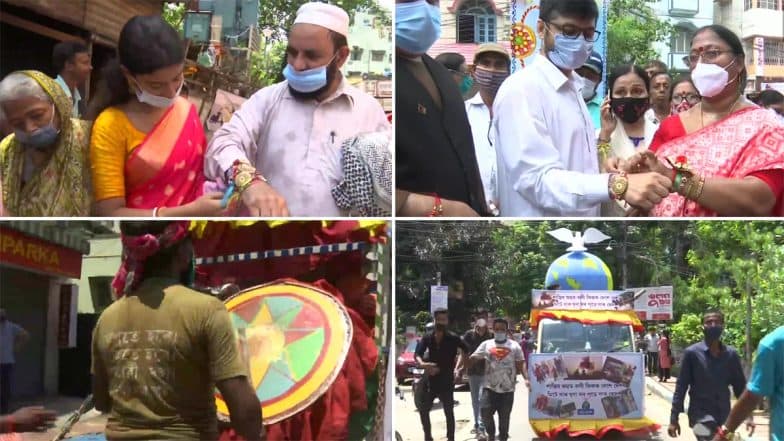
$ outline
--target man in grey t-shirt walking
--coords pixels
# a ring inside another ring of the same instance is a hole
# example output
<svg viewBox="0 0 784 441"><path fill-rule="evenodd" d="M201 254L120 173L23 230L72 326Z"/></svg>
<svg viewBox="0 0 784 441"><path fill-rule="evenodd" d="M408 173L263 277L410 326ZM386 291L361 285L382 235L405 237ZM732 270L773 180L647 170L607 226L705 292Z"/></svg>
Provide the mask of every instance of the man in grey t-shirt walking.
<svg viewBox="0 0 784 441"><path fill-rule="evenodd" d="M508 332L508 323L505 319L497 318L493 324L495 339L482 342L470 358L470 363L480 360L485 360L485 378L481 398L481 412L487 435L488 441L495 441L495 431L494 414L498 412L498 441L505 441L509 439L509 428L510 416L514 400L514 393L517 373L522 375L526 383L526 387L530 387L527 378L523 351L517 342L507 338Z"/></svg>

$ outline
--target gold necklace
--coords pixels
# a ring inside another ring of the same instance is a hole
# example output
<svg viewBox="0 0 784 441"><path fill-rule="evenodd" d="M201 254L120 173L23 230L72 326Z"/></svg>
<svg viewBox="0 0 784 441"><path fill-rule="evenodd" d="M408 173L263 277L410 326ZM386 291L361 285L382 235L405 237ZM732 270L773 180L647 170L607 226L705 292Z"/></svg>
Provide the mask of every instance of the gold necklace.
<svg viewBox="0 0 784 441"><path fill-rule="evenodd" d="M723 118L731 114L739 103L742 102L742 95L738 97L738 98L734 103L733 105L726 114L720 114L722 119ZM702 102L700 102L700 112L701 128L705 128L704 121L704 113L703 109Z"/></svg>

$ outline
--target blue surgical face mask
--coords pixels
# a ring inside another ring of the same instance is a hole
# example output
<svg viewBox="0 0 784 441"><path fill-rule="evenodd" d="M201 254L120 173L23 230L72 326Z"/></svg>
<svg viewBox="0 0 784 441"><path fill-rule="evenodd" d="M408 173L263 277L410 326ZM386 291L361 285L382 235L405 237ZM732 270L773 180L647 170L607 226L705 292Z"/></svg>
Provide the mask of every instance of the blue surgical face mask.
<svg viewBox="0 0 784 441"><path fill-rule="evenodd" d="M557 34L554 38L555 42L554 47L548 53L548 57L552 63L560 68L568 70L573 70L583 66L590 56L593 49L593 43L586 41L582 34L577 39L568 38L561 34Z"/></svg>
<svg viewBox="0 0 784 441"><path fill-rule="evenodd" d="M143 90L138 82L134 79L136 86L136 95L139 102L147 104L154 107L166 109L172 106L175 100L179 95L185 81L182 82L175 95L174 98L161 97L150 93Z"/></svg>
<svg viewBox="0 0 784 441"><path fill-rule="evenodd" d="M337 55L337 52L326 65L319 67L302 71L297 71L288 63L282 72L291 87L298 92L307 93L316 91L327 85L327 68Z"/></svg>
<svg viewBox="0 0 784 441"><path fill-rule="evenodd" d="M406 52L417 55L425 54L440 37L441 31L441 16L438 6L431 5L425 0L420 0L410 3L396 3L395 20L396 46Z"/></svg>
<svg viewBox="0 0 784 441"><path fill-rule="evenodd" d="M497 343L502 343L506 342L507 338L507 334L505 333L500 333L496 332L494 338Z"/></svg>
<svg viewBox="0 0 784 441"><path fill-rule="evenodd" d="M24 146L39 149L43 149L47 147L54 146L56 140L59 135L60 131L55 128L53 124L55 113L54 105L52 105L52 118L48 124L35 130L31 133L28 133L22 130L15 130L14 133L17 140Z"/></svg>

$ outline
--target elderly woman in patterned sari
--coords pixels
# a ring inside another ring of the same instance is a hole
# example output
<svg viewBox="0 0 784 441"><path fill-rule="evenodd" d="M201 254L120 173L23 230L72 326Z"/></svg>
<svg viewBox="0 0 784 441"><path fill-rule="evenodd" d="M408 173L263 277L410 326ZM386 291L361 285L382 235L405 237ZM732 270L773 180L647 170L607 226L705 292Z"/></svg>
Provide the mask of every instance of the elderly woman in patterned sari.
<svg viewBox="0 0 784 441"><path fill-rule="evenodd" d="M746 84L745 54L740 39L731 31L720 25L710 25L697 30L693 38L689 58L693 83L702 97L702 101L690 109L664 120L649 147L649 152L639 153L619 168L628 172L651 170L672 178L674 191L654 208L650 214L659 217L748 216L784 216L784 126L776 115L744 99L742 92Z"/></svg>
<svg viewBox="0 0 784 441"><path fill-rule="evenodd" d="M48 76L38 71L21 71L9 74L0 83L0 109L14 132L0 141L0 175L2 179L2 199L6 215L19 216L88 216L91 202L89 164L89 123L71 117L72 104L60 86Z"/></svg>

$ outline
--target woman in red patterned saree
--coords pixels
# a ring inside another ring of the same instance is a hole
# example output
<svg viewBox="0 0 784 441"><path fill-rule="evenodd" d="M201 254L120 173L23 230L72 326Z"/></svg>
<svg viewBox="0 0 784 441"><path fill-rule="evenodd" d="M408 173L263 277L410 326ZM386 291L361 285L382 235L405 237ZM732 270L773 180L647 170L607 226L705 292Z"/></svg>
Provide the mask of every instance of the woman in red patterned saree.
<svg viewBox="0 0 784 441"><path fill-rule="evenodd" d="M178 96L183 83L184 52L182 42L175 30L158 16L137 16L128 21L121 32L118 47L119 61L106 68L104 99L98 99L89 113L97 116L92 129L90 153L95 200L94 212L102 216L213 216L221 213L221 193L204 194L205 179L203 169L206 140L197 110L188 100Z"/></svg>
<svg viewBox="0 0 784 441"><path fill-rule="evenodd" d="M699 29L693 38L690 62L694 84L703 98L701 103L682 113L669 117L663 121L649 148L655 156L648 153L638 154L622 167L631 173L649 169L673 178L673 192L653 209L650 214L657 217L748 216L784 216L782 198L784 191L784 126L776 115L745 100L741 92L746 84L745 56L741 42L731 31L721 25L711 25Z"/></svg>

